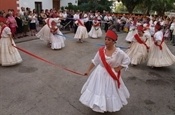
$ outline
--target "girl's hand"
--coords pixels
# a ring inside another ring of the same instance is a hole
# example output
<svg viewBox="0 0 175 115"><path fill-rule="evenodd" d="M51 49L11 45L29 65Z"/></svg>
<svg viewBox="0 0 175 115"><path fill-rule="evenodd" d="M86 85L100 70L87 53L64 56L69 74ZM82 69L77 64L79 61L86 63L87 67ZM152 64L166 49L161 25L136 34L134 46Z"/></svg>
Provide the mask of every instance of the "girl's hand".
<svg viewBox="0 0 175 115"><path fill-rule="evenodd" d="M119 67L114 67L114 69L117 73L118 72L124 67L120 66L117 66Z"/></svg>
<svg viewBox="0 0 175 115"><path fill-rule="evenodd" d="M87 76L89 75L89 72L85 72L84 75Z"/></svg>

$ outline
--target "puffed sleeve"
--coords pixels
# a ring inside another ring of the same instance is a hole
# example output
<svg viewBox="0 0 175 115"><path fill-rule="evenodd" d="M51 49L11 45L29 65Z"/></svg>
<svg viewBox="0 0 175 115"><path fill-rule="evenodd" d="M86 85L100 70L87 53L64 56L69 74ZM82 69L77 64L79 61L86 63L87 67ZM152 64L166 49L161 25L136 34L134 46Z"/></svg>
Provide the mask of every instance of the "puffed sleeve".
<svg viewBox="0 0 175 115"><path fill-rule="evenodd" d="M160 31L156 33L154 37L155 37L156 41L162 41L163 35L164 34Z"/></svg>
<svg viewBox="0 0 175 115"><path fill-rule="evenodd" d="M5 27L4 32L5 30L5 33L9 35L12 34L10 28L9 27Z"/></svg>
<svg viewBox="0 0 175 115"><path fill-rule="evenodd" d="M92 63L96 66L100 63L100 59L99 52L97 52L95 56L92 60Z"/></svg>
<svg viewBox="0 0 175 115"><path fill-rule="evenodd" d="M130 65L130 59L128 55L123 51L121 51L122 61L121 62L121 66L126 68L127 70L129 63Z"/></svg>

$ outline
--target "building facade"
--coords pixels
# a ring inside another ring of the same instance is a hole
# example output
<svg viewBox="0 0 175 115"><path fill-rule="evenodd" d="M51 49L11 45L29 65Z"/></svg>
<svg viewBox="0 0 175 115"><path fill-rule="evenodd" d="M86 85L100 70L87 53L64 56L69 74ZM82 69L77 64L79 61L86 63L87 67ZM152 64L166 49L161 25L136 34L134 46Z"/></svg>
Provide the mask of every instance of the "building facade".
<svg viewBox="0 0 175 115"><path fill-rule="evenodd" d="M17 8L18 6L19 8L19 4L17 4L17 0L0 0L0 10L8 11L6 10L10 9L14 9L16 12Z"/></svg>
<svg viewBox="0 0 175 115"><path fill-rule="evenodd" d="M3 10L7 11L9 9L14 9L16 11L20 10L21 7L26 7L24 8L29 7L31 10L36 9L38 11L40 11L42 9L51 9L53 8L58 10L59 9L63 6L64 7L68 5L68 3L72 3L74 5L78 5L78 0L0 0L0 10Z"/></svg>

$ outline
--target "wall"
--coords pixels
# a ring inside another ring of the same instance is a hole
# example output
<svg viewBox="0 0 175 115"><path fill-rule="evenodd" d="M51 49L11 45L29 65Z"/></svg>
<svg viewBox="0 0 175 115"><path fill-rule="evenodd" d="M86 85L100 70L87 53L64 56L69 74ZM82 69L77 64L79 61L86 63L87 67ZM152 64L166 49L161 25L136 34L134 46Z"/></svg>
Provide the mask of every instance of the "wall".
<svg viewBox="0 0 175 115"><path fill-rule="evenodd" d="M31 10L35 9L35 2L42 2L42 9L49 9L53 8L52 0L19 0L19 7L27 7L31 8Z"/></svg>
<svg viewBox="0 0 175 115"><path fill-rule="evenodd" d="M0 10L4 10L7 11L9 9L15 9L13 10L17 11L17 4L16 0L0 0Z"/></svg>

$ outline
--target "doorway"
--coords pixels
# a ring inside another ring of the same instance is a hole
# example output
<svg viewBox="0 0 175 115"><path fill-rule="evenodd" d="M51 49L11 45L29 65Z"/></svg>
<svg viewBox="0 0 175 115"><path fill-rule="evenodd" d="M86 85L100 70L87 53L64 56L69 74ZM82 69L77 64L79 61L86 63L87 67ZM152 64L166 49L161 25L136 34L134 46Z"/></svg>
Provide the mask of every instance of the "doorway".
<svg viewBox="0 0 175 115"><path fill-rule="evenodd" d="M37 14L41 14L40 13L42 9L42 2L35 2L35 7Z"/></svg>
<svg viewBox="0 0 175 115"><path fill-rule="evenodd" d="M53 0L53 9L58 10L60 9L60 0Z"/></svg>

